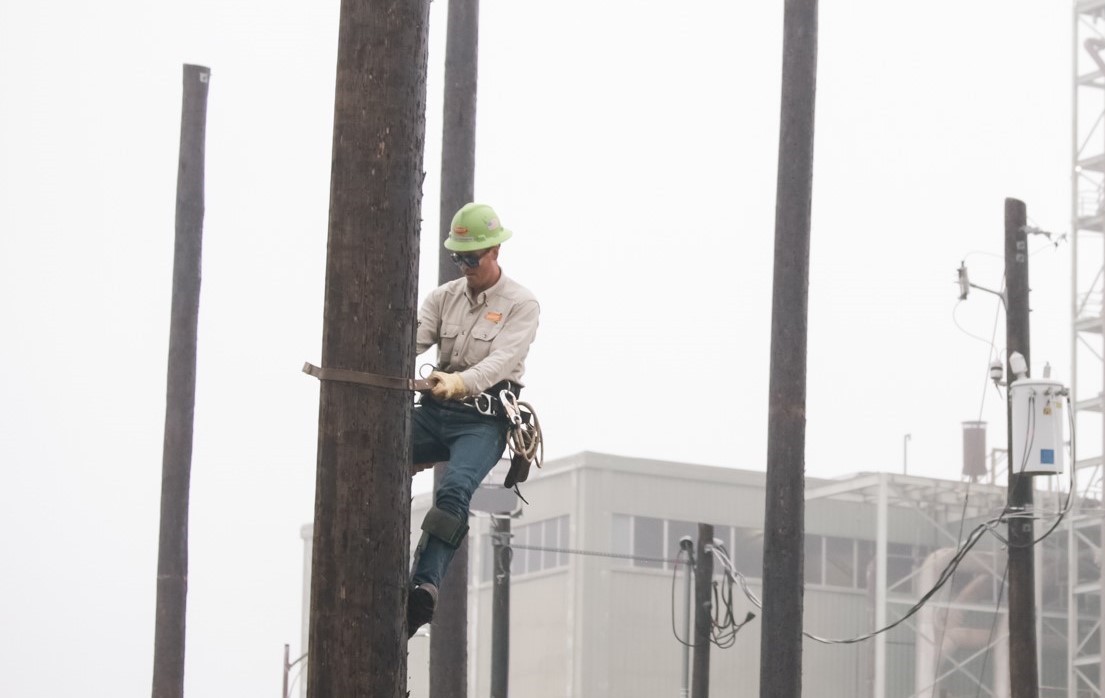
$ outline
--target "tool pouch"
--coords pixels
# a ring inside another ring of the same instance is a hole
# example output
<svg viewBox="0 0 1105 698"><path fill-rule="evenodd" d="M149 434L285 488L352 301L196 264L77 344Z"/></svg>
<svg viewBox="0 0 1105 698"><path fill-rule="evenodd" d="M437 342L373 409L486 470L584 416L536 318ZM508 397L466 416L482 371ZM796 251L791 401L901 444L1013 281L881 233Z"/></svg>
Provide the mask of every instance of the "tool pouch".
<svg viewBox="0 0 1105 698"><path fill-rule="evenodd" d="M510 463L510 467L504 481L505 488L512 488L518 483L527 481L531 465L530 460L521 454L513 454Z"/></svg>

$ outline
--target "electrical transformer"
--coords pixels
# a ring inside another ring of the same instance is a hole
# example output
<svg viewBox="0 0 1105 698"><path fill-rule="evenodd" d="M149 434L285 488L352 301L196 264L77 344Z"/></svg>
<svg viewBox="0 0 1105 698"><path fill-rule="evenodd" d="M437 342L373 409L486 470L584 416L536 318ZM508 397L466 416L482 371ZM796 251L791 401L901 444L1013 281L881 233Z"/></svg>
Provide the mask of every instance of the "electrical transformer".
<svg viewBox="0 0 1105 698"><path fill-rule="evenodd" d="M1010 387L1010 399L1012 403L1012 441L1011 468L1014 473L1030 475L1051 475L1063 472L1064 456L1063 423L1063 403L1067 392L1061 383L1046 379L1023 378L1012 383Z"/></svg>

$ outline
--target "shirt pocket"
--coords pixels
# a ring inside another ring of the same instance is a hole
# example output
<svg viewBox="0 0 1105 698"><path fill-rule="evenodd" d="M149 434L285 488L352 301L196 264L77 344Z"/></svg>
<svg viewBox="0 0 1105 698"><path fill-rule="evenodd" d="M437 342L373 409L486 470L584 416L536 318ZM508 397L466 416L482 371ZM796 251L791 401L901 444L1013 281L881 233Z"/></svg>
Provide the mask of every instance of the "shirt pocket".
<svg viewBox="0 0 1105 698"><path fill-rule="evenodd" d="M460 333L460 324L442 324L440 331L439 344L438 367L440 368L449 366L456 363L458 357L454 356L457 339Z"/></svg>
<svg viewBox="0 0 1105 698"><path fill-rule="evenodd" d="M505 323L508 313L501 310L491 310L484 313L471 329L471 341L466 352L467 358L471 365L474 365L487 357L491 352L493 342L500 333Z"/></svg>
<svg viewBox="0 0 1105 698"><path fill-rule="evenodd" d="M472 333L472 338L479 341L490 342L499 334L503 326L503 319L498 322L493 322L485 318L480 319L473 328Z"/></svg>
<svg viewBox="0 0 1105 698"><path fill-rule="evenodd" d="M490 343L497 337L508 320L512 306L500 306L486 309L474 325L471 334L474 340ZM489 346L484 350L489 352Z"/></svg>

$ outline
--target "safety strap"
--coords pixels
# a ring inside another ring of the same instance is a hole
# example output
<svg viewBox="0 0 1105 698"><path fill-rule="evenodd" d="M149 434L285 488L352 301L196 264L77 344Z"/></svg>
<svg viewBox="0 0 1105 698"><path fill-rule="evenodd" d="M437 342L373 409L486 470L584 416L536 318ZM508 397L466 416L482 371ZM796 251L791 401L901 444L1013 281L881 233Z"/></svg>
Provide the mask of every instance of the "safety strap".
<svg viewBox="0 0 1105 698"><path fill-rule="evenodd" d="M412 391L419 391L430 390L432 385L429 379L419 379L403 378L346 369L328 368L317 367L308 362L303 365L303 372L322 380L326 380L358 384L388 389Z"/></svg>

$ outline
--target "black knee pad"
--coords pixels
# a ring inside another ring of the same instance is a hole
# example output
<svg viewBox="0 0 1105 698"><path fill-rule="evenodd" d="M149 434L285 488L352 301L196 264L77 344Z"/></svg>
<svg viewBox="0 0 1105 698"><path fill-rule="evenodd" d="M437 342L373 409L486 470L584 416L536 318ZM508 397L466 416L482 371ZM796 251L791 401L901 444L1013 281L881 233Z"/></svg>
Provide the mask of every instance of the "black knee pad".
<svg viewBox="0 0 1105 698"><path fill-rule="evenodd" d="M467 517L462 518L449 513L433 505L427 513L421 525L424 535L432 535L454 548L458 547L465 537L469 529Z"/></svg>

